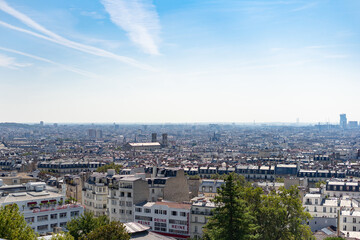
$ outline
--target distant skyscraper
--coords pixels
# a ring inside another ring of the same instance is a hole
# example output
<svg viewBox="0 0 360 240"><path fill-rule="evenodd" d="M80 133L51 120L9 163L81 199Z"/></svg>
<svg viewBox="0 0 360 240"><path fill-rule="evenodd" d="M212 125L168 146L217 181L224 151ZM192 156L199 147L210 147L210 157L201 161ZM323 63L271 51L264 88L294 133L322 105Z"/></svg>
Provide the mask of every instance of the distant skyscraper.
<svg viewBox="0 0 360 240"><path fill-rule="evenodd" d="M347 119L346 114L340 114L340 127L344 129L347 127Z"/></svg>
<svg viewBox="0 0 360 240"><path fill-rule="evenodd" d="M88 136L91 138L95 138L96 136L96 130L94 129L88 129Z"/></svg>
<svg viewBox="0 0 360 240"><path fill-rule="evenodd" d="M103 138L103 134L102 130L96 130L96 138Z"/></svg>
<svg viewBox="0 0 360 240"><path fill-rule="evenodd" d="M162 133L162 144L163 146L167 146L168 144L168 136L165 132L163 135Z"/></svg>
<svg viewBox="0 0 360 240"><path fill-rule="evenodd" d="M157 142L157 134L156 133L152 133L152 142Z"/></svg>

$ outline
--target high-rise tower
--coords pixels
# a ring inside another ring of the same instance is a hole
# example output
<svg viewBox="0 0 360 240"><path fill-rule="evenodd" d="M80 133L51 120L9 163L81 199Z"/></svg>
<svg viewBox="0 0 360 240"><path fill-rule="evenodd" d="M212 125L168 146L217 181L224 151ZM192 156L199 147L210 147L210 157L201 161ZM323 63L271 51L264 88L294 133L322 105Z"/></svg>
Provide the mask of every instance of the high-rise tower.
<svg viewBox="0 0 360 240"><path fill-rule="evenodd" d="M347 127L347 119L346 114L340 114L340 127L344 129Z"/></svg>

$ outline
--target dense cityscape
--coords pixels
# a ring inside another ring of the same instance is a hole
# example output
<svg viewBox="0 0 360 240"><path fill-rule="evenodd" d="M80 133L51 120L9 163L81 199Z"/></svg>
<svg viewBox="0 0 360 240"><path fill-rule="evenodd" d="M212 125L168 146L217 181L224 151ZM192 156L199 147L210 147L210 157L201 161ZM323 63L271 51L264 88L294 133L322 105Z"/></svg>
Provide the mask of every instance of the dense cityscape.
<svg viewBox="0 0 360 240"><path fill-rule="evenodd" d="M124 223L134 239L139 234L146 234L145 239L153 239L155 235L163 236L155 239L180 239L202 237L204 227L216 206L212 200L225 182L223 177L232 174L241 175L254 186L262 188L265 194L295 185L299 190L303 208L313 216L308 224L315 237L342 236L351 239L360 238L360 184L357 179L360 175L360 129L356 121L347 121L346 114L341 114L339 124L329 124L276 126L272 125L208 124L159 125L89 124L34 124L0 123L1 144L0 149L0 202L2 206L16 203L25 220L35 232L42 236L67 230L67 222L89 211L96 217L107 215L109 220Z"/></svg>
<svg viewBox="0 0 360 240"><path fill-rule="evenodd" d="M360 77L360 0L323 1L289 0L70 0L59 1L39 0L0 0L0 240L276 240L360 240L360 111L356 111L359 101Z"/></svg>

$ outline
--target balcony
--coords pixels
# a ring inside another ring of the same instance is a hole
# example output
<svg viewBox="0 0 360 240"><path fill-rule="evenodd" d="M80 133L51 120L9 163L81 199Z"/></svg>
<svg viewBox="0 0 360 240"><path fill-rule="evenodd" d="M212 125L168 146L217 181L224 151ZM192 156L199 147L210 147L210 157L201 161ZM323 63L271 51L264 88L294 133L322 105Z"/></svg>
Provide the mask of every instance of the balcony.
<svg viewBox="0 0 360 240"><path fill-rule="evenodd" d="M211 212L196 211L191 211L192 214L202 215L211 216L214 214Z"/></svg>

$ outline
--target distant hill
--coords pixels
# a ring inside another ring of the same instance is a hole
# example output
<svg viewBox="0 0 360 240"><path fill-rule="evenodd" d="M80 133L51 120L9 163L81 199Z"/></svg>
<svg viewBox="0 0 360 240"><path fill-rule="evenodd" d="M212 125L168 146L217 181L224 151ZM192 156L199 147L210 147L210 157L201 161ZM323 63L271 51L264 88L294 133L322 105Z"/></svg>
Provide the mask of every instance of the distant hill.
<svg viewBox="0 0 360 240"><path fill-rule="evenodd" d="M28 128L32 127L32 125L20 123L16 123L7 122L3 123L0 123L0 127L6 127L21 128Z"/></svg>

